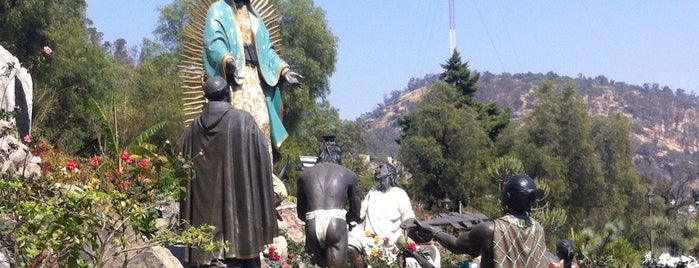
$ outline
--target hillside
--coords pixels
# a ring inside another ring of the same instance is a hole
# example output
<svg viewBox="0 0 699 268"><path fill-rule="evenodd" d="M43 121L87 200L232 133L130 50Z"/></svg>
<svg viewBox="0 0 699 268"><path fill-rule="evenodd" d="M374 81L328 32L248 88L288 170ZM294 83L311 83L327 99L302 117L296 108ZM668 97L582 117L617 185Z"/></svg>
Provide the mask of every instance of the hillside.
<svg viewBox="0 0 699 268"><path fill-rule="evenodd" d="M608 116L617 113L622 113L631 119L633 126L632 134L636 152L635 165L639 174L653 178L672 178L682 169L690 169L689 174L697 174L699 158L699 98L694 94L690 94L681 89L673 90L667 87L661 87L657 84L632 85L607 79L604 75L593 78L581 76L576 78L559 76L551 72L544 74L493 74L485 71L480 77L476 96L480 102L496 102L503 107L511 107L514 121L531 109L533 99L530 93L546 79L553 81L557 84L574 83L587 103L591 114ZM412 79L404 91L395 91L380 104L377 109L360 117L366 132L366 140L373 155L395 156L398 149L396 139L400 137L400 129L396 121L403 113L410 110L436 79L436 75L428 75L421 79Z"/></svg>

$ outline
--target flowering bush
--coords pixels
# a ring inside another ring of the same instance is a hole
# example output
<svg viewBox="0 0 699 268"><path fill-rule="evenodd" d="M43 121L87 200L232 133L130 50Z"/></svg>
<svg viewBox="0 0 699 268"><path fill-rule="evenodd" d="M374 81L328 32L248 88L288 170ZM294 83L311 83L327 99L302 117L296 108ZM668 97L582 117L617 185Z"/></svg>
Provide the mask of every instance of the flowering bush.
<svg viewBox="0 0 699 268"><path fill-rule="evenodd" d="M138 155L123 151L118 158L96 155L86 159L67 155L40 139L30 137L24 140L31 146L31 153L42 158L42 174L37 176L26 176L4 172L0 177L0 212L0 223L0 247L8 249L17 267L102 267L123 252L137 253L155 245L172 244L185 244L209 250L222 246L226 243L212 243L212 227L187 228L181 232L156 227L155 223L162 213L159 209L166 203L172 202L184 191L180 184L190 164L182 158L155 153L154 146L143 144L134 150ZM149 237L136 247L132 243L142 236Z"/></svg>
<svg viewBox="0 0 699 268"><path fill-rule="evenodd" d="M667 253L662 253L656 261L653 256L652 252L648 252L645 256L642 265L645 268L699 268L699 263L695 258L691 256L686 256L674 257Z"/></svg>

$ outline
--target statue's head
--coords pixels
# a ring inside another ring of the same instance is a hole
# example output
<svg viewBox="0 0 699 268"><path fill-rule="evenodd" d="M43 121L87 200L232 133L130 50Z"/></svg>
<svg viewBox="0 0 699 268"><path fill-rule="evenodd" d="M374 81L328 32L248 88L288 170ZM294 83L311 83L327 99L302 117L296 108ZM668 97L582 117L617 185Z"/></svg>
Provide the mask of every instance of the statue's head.
<svg viewBox="0 0 699 268"><path fill-rule="evenodd" d="M334 163L340 165L342 165L342 150L337 146L332 144L328 144L326 143L323 148L321 148L319 155L319 156L316 161L316 163L322 163L327 162Z"/></svg>
<svg viewBox="0 0 699 268"><path fill-rule="evenodd" d="M517 174L510 177L501 187L501 200L505 212L523 213L530 212L531 208L536 200L543 198L543 190L538 189L533 179L527 175L521 174Z"/></svg>
<svg viewBox="0 0 699 268"><path fill-rule="evenodd" d="M374 177L375 181L379 181L388 180L388 181L391 185L392 186L397 186L397 180L398 176L396 167L390 164L385 162L381 162L375 170L375 172Z"/></svg>
<svg viewBox="0 0 699 268"><path fill-rule="evenodd" d="M230 92L228 88L228 84L226 80L222 77L218 76L213 76L208 78L205 84L204 89L204 94L206 98L210 101L223 101L230 96Z"/></svg>
<svg viewBox="0 0 699 268"><path fill-rule="evenodd" d="M557 256L567 262L571 262L573 260L574 256L574 249L573 242L569 240L563 239L562 239L557 242L556 246L557 252Z"/></svg>

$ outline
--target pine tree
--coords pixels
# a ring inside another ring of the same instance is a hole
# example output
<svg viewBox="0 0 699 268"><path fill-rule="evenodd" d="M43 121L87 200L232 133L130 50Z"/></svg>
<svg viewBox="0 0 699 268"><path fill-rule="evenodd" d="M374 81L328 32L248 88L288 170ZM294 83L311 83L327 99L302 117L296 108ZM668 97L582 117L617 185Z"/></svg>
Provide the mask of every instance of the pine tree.
<svg viewBox="0 0 699 268"><path fill-rule="evenodd" d="M458 89L463 96L467 97L466 102L470 104L475 102L475 94L477 90L477 82L480 76L477 73L472 76L471 72L468 67L468 63L462 63L460 53L455 49L452 54L445 64L440 65L445 71L439 75L439 79L452 86Z"/></svg>

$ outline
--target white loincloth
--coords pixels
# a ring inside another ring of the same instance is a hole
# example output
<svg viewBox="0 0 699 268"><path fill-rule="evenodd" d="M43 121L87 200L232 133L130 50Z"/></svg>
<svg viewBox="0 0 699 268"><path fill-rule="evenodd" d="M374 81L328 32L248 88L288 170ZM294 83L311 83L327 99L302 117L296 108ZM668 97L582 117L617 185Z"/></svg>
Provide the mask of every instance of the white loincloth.
<svg viewBox="0 0 699 268"><path fill-rule="evenodd" d="M315 226L316 238L323 249L327 246L325 242L327 228L331 220L335 218L346 220L346 211L342 209L332 209L326 210L320 209L315 211L307 212L305 215L306 220L314 220Z"/></svg>

